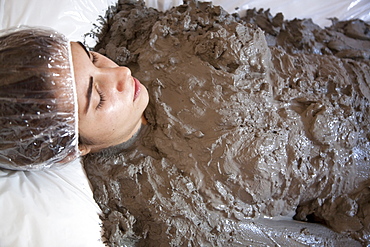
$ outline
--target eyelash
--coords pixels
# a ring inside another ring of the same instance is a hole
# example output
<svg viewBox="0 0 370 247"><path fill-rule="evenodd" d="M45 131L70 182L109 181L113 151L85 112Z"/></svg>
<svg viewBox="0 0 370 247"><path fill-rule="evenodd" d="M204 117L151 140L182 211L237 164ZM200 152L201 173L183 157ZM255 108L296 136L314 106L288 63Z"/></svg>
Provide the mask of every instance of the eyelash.
<svg viewBox="0 0 370 247"><path fill-rule="evenodd" d="M105 100L105 96L103 92L97 89L96 89L99 95L100 99L100 100L97 106L96 105L96 109L98 109L102 108L103 105ZM92 61L93 65L98 59L98 57L94 52L90 52L90 53L92 56Z"/></svg>
<svg viewBox="0 0 370 247"><path fill-rule="evenodd" d="M101 91L97 89L98 95L99 93L100 99L99 103L96 108L96 109L100 109L103 105L105 100L105 96L102 91Z"/></svg>
<svg viewBox="0 0 370 247"><path fill-rule="evenodd" d="M92 61L93 65L98 59L98 57L94 52L90 52L90 53L92 56Z"/></svg>

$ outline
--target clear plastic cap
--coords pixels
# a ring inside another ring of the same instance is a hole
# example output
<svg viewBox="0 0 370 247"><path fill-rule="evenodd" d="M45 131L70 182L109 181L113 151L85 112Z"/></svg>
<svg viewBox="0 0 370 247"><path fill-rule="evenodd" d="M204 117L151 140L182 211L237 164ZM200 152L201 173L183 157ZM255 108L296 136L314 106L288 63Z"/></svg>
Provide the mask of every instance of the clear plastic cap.
<svg viewBox="0 0 370 247"><path fill-rule="evenodd" d="M51 167L63 165L79 157L78 144L78 122L76 93L71 56L70 43L62 34L50 29L25 27L26 26L0 31L0 167L17 170L40 170Z"/></svg>

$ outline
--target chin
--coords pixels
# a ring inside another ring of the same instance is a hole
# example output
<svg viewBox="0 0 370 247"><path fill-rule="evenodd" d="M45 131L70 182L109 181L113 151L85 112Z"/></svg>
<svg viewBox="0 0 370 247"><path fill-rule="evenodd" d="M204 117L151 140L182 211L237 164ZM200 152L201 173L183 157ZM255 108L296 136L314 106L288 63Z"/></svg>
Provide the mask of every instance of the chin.
<svg viewBox="0 0 370 247"><path fill-rule="evenodd" d="M142 93L141 91L142 95L140 96L142 96L144 104L145 104L145 106L144 111L147 106L149 102L149 95L147 90L145 86L142 85Z"/></svg>

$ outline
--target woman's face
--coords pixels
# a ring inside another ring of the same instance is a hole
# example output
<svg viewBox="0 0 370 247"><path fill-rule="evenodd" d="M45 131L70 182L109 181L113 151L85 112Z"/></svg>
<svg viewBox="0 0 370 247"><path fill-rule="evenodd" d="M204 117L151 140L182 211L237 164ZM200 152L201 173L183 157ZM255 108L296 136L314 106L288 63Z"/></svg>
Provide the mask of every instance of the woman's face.
<svg viewBox="0 0 370 247"><path fill-rule="evenodd" d="M89 52L79 43L72 42L72 55L77 92L79 121L79 128L80 136L85 140L89 140L84 144L80 145L80 149L83 155L89 152L95 152L108 147L119 144L128 140L137 132L144 120L143 113L148 103L149 98L146 88L136 79L131 75L131 71L126 67L121 67L106 57L95 52Z"/></svg>

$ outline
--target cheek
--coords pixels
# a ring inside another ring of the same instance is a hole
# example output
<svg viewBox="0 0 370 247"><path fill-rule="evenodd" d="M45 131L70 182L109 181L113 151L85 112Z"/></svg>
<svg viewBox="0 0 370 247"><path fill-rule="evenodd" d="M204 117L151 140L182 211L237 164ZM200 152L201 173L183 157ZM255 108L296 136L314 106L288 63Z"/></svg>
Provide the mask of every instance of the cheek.
<svg viewBox="0 0 370 247"><path fill-rule="evenodd" d="M112 99L110 103L110 105L107 105L106 112L107 115L109 115L108 117L114 120L114 119L127 117L131 114L132 108L132 104L130 104L131 97L130 99L129 95L124 95L116 94L114 98L113 96Z"/></svg>
<svg viewBox="0 0 370 247"><path fill-rule="evenodd" d="M146 110L145 109L147 106L149 102L149 95L147 89L142 84L141 89L141 97L139 98L139 102L137 103L139 103L137 107L138 108L142 110Z"/></svg>
<svg viewBox="0 0 370 247"><path fill-rule="evenodd" d="M99 116L100 120L101 118L103 123L104 121L104 126L101 127L107 130L112 131L116 131L120 126L122 129L122 125L126 123L130 116L128 111L124 104L120 104L116 103L117 104L112 104L111 106L106 108L104 115Z"/></svg>

